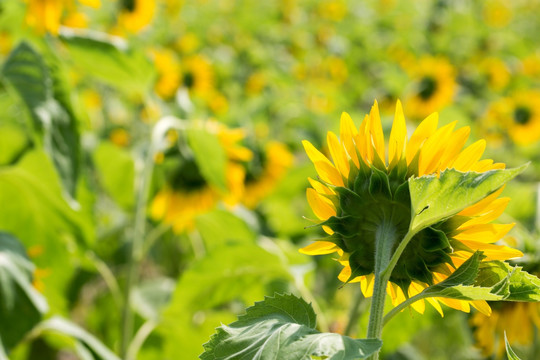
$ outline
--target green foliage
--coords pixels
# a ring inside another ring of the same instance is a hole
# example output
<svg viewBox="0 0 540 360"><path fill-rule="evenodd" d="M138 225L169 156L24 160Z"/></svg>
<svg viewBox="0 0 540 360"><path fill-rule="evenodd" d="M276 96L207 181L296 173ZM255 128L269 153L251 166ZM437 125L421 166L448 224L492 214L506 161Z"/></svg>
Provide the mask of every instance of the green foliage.
<svg viewBox="0 0 540 360"><path fill-rule="evenodd" d="M53 309L64 309L66 302L64 291L78 261L79 245L83 249L89 241L90 231L86 222L81 215L68 206L61 196L61 189L58 178L50 161L42 152L30 152L17 165L0 168L0 229L11 233L21 240L27 249L31 249L35 254L33 260L44 275L41 280L44 285L44 293Z"/></svg>
<svg viewBox="0 0 540 360"><path fill-rule="evenodd" d="M287 270L283 265L279 258L254 244L226 244L211 251L205 257L195 261L181 276L175 290L170 304L164 311L160 332L165 338L165 355L171 358L195 358L201 351L192 344L202 344L226 316L222 309L233 301L251 302L264 295L264 287L274 280L279 279L292 279Z"/></svg>
<svg viewBox="0 0 540 360"><path fill-rule="evenodd" d="M77 123L62 84L54 67L50 67L43 61L43 55L38 53L23 41L10 55L3 68L2 73L4 77L20 95L28 109L34 121L34 128L41 138L46 151L51 158L58 172L66 191L69 195L74 196L79 174L79 136L77 128Z"/></svg>
<svg viewBox="0 0 540 360"><path fill-rule="evenodd" d="M40 323L32 332L36 335L42 336L52 333L68 337L74 342L73 346L82 360L119 360L119 358L109 349L104 345L95 337L82 328L70 321L60 317L55 316Z"/></svg>
<svg viewBox="0 0 540 360"><path fill-rule="evenodd" d="M491 170L483 173L469 172L465 173L452 169L448 169L440 173L440 176L432 175L409 179L409 186L412 209L411 229L415 232L452 216L469 206L474 204L498 189L507 182L525 170L527 165L518 168L505 170Z"/></svg>
<svg viewBox="0 0 540 360"><path fill-rule="evenodd" d="M129 152L109 142L102 142L97 148L94 153L94 160L98 173L99 178L108 194L120 205L126 209L132 208L135 201L134 187L135 169L133 158Z"/></svg>
<svg viewBox="0 0 540 360"><path fill-rule="evenodd" d="M199 357L204 360L211 359L280 359L309 359L313 356L325 357L335 360L339 359L350 360L365 358L380 349L382 342L376 339L354 339L334 333L321 333L316 330L316 316L311 306L302 299L291 295L284 295L276 294L275 297L266 297L264 301L255 303L255 305L247 309L245 314L239 317L237 321L229 325L222 325L212 337L210 341L204 345L205 352Z"/></svg>
<svg viewBox="0 0 540 360"><path fill-rule="evenodd" d="M123 39L102 34L80 32L76 33L66 30L61 33L60 38L67 49L74 64L88 75L92 76L129 94L144 95L149 89L155 73L153 67L142 51L130 47Z"/></svg>
<svg viewBox="0 0 540 360"><path fill-rule="evenodd" d="M521 360L514 351L511 347L509 343L505 332L504 336L505 342L505 347L508 360Z"/></svg>
<svg viewBox="0 0 540 360"><path fill-rule="evenodd" d="M248 227L247 223L230 212L223 210L214 210L214 211L198 216L195 221L197 229L198 229L203 239L208 250L211 251L215 248L228 243L240 243L249 245L254 243L256 236L253 230Z"/></svg>
<svg viewBox="0 0 540 360"><path fill-rule="evenodd" d="M200 167L201 175L212 185L217 189L224 192L227 192L226 165L227 158L225 150L221 145L217 135L202 129L192 128L187 130L188 143L193 152L198 165Z"/></svg>
<svg viewBox="0 0 540 360"><path fill-rule="evenodd" d="M4 232L0 232L0 343L0 347L8 351L15 345L40 321L42 317L48 310L48 306L44 297L32 285L34 266L28 257L23 245L13 236Z"/></svg>

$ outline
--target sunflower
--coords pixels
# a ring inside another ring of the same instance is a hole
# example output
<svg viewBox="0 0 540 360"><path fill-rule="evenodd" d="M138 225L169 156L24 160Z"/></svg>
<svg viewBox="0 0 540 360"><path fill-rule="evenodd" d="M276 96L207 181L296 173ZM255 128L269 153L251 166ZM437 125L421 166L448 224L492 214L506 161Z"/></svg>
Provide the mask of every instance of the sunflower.
<svg viewBox="0 0 540 360"><path fill-rule="evenodd" d="M307 140L303 142L306 151L315 166L320 180L308 179L312 187L307 189L307 199L322 228L329 236L300 250L303 254L316 255L338 253L343 268L338 278L344 282L360 282L362 292L367 297L373 294L375 240L376 232L382 221L391 222L399 238L407 233L411 217L411 207L407 178L435 174L450 168L464 172L470 171L483 172L494 169L502 169L505 165L488 159L480 160L486 145L485 140L480 140L463 149L470 132L468 126L455 130L456 121L437 129L438 115L433 113L421 123L408 140L402 106L398 100L387 152L377 102L357 129L348 113L342 113L339 138L332 132L328 132L327 141L333 163ZM451 217L417 233L405 249L390 277L387 292L395 305L448 277L477 250L482 250L487 260L501 260L522 256L521 252L508 247L492 244L500 239L512 228L513 224L491 224L504 210L510 199L497 197L502 193L500 189L483 200ZM425 299L442 314L440 303L468 313L471 305L486 315L490 313L490 306L484 301L466 301L443 298ZM411 306L421 314L425 308L425 302L421 300Z"/></svg>
<svg viewBox="0 0 540 360"><path fill-rule="evenodd" d="M481 60L479 64L479 69L481 74L485 79L490 89L495 90L500 90L504 88L510 81L511 75L506 65L501 59L490 57Z"/></svg>
<svg viewBox="0 0 540 360"><path fill-rule="evenodd" d="M158 49L152 51L155 66L158 74L158 78L154 88L157 94L164 99L169 99L173 97L181 83L182 79L181 80L180 64L174 53L169 50L156 50Z"/></svg>
<svg viewBox="0 0 540 360"><path fill-rule="evenodd" d="M207 98L214 94L214 75L212 67L209 61L203 55L195 55L184 58L181 63L182 81L182 85L195 95L208 100Z"/></svg>
<svg viewBox="0 0 540 360"><path fill-rule="evenodd" d="M161 220L171 225L174 232L179 233L193 228L195 217L209 211L221 200L228 202L231 193L242 187L245 173L237 170L242 167L237 162L250 160L252 155L250 150L238 144L245 136L243 129L228 129L224 125L214 122L207 122L205 126L206 130L217 135L220 145L224 148L227 157L226 174L227 185L229 194L223 194L210 185L204 177L194 157L174 153L175 166L168 176L167 184L156 194L150 206L150 216L156 220Z"/></svg>
<svg viewBox="0 0 540 360"><path fill-rule="evenodd" d="M434 112L439 111L446 106L451 103L456 90L455 71L453 67L446 59L437 57L424 57L412 64L408 71L414 82L412 94L406 100L405 107L406 111L410 116L420 119L425 117Z"/></svg>
<svg viewBox="0 0 540 360"><path fill-rule="evenodd" d="M156 0L124 0L120 2L122 8L118 18L118 23L121 28L131 33L137 33L144 29L146 26L150 24L154 16L156 9Z"/></svg>
<svg viewBox="0 0 540 360"><path fill-rule="evenodd" d="M494 355L500 359L505 352L505 344L504 337L505 331L509 342L512 344L529 345L534 341L535 335L535 328L540 328L540 308L538 303L516 302L501 302L493 304L493 310L490 318L480 313L475 313L471 319L471 323L475 328L474 335L476 342L476 346L481 349L485 356Z"/></svg>
<svg viewBox="0 0 540 360"><path fill-rule="evenodd" d="M269 194L276 185L283 177L292 164L293 160L293 156L285 144L275 141L271 141L264 147L264 151L254 151L259 156L255 156L256 160L252 162L251 166L247 172L243 192L242 190L241 202L249 208L255 208L262 199Z"/></svg>
<svg viewBox="0 0 540 360"><path fill-rule="evenodd" d="M53 34L57 34L60 26L60 22L64 8L65 0L29 0L25 20L28 25L34 28L41 33L49 32Z"/></svg>
<svg viewBox="0 0 540 360"><path fill-rule="evenodd" d="M483 125L484 131L501 135L507 133L513 142L519 145L528 145L540 140L540 91L534 90L528 90L516 93L512 96L501 99L495 102L488 108Z"/></svg>

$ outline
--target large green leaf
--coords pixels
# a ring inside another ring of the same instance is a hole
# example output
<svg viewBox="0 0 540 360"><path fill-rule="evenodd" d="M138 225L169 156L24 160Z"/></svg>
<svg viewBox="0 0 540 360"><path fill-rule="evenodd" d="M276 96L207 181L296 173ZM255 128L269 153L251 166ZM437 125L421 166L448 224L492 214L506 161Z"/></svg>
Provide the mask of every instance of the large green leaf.
<svg viewBox="0 0 540 360"><path fill-rule="evenodd" d="M23 41L10 55L2 70L3 77L9 82L22 98L32 117L35 129L42 139L45 150L51 158L59 174L67 194L73 197L76 188L79 170L79 136L77 128L77 122L74 116L64 85L60 82L59 73L54 66L49 67L43 59L43 55L37 52Z"/></svg>
<svg viewBox="0 0 540 360"><path fill-rule="evenodd" d="M68 320L57 316L55 316L39 324L33 332L36 335L46 335L50 333L59 334L71 338L74 342L74 347L81 357L85 359L106 360L117 360L121 359L117 356L100 341L94 336L82 328Z"/></svg>
<svg viewBox="0 0 540 360"><path fill-rule="evenodd" d="M0 232L0 344L8 351L19 341L40 321L42 317L48 310L48 306L45 299L32 285L34 266L28 257L24 248L20 242L13 236L4 232Z"/></svg>
<svg viewBox="0 0 540 360"><path fill-rule="evenodd" d="M143 52L129 47L123 39L111 36L104 33L78 31L77 34L71 30L66 29L61 32L59 37L67 48L75 66L81 69L87 74L130 94L144 95L150 88L155 72L153 67L146 57Z"/></svg>
<svg viewBox="0 0 540 360"><path fill-rule="evenodd" d="M109 142L104 142L99 145L94 153L94 161L98 172L98 176L103 186L109 195L120 205L126 209L132 208L135 201L134 189L135 169L133 158L129 152Z"/></svg>
<svg viewBox="0 0 540 360"><path fill-rule="evenodd" d="M215 248L227 243L228 242L235 242L249 244L254 244L256 236L253 230L248 227L247 223L230 212L223 210L214 210L214 211L201 215L196 218L196 225L204 241L207 248L211 251Z"/></svg>
<svg viewBox="0 0 540 360"><path fill-rule="evenodd" d="M67 300L64 293L66 287L78 261L79 249L84 248L86 243L91 236L89 226L82 216L69 207L61 196L61 188L54 168L44 153L40 152L30 152L14 166L0 168L0 230L9 232L19 238L32 255L32 259L39 270L39 280L44 286L43 290L52 308L59 311L64 308Z"/></svg>
<svg viewBox="0 0 540 360"><path fill-rule="evenodd" d="M205 130L196 128L190 128L187 132L188 141L196 160L202 175L208 182L221 191L227 191L226 172L226 163L227 159L225 151L218 138L215 134Z"/></svg>
<svg viewBox="0 0 540 360"><path fill-rule="evenodd" d="M199 357L203 360L218 359L258 360L267 359L285 359L298 360L309 359L313 356L324 356L331 360L353 360L367 357L380 349L382 342L377 339L354 339L334 333L321 333L315 329L316 325L316 316L311 306L302 299L291 295L277 295L269 297L246 310L246 314L239 317L238 321L227 326L221 325L208 343L204 344L205 352Z"/></svg>
<svg viewBox="0 0 540 360"><path fill-rule="evenodd" d="M174 359L195 359L202 351L202 345L199 349L193 344L202 344L209 338L222 321L234 321L230 311L236 309L233 305L238 306L238 302L245 303L252 302L263 297L269 284L276 280L291 280L291 276L278 256L271 254L255 244L232 244L228 243L220 247L216 247L203 258L196 260L182 275L178 282L170 304L163 313L162 320L159 331L164 338L164 357Z"/></svg>
<svg viewBox="0 0 540 360"><path fill-rule="evenodd" d="M518 168L505 170L493 170L482 173L470 172L465 173L452 169L441 172L440 176L434 175L425 176L409 179L409 186L412 210L411 229L416 232L424 228L456 214L467 207L473 205L498 189L507 182L525 170L527 165Z"/></svg>

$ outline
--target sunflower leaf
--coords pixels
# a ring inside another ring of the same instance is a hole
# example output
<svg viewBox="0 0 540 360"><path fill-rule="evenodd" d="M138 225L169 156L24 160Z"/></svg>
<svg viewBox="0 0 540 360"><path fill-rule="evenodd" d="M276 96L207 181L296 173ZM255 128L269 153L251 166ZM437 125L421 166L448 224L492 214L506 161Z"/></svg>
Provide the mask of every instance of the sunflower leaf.
<svg viewBox="0 0 540 360"><path fill-rule="evenodd" d="M434 175L410 178L409 183L412 211L412 216L410 228L413 232L417 232L426 227L448 218L456 214L467 207L476 203L492 193L516 176L525 170L528 164L518 168L503 170L491 170L483 173L471 172L462 172L452 169L448 169L440 173L440 176Z"/></svg>
<svg viewBox="0 0 540 360"><path fill-rule="evenodd" d="M0 343L7 351L19 341L40 321L42 317L48 310L48 305L45 299L32 285L32 274L34 270L34 266L27 256L24 247L16 238L9 234L4 232L0 232L0 320Z"/></svg>
<svg viewBox="0 0 540 360"><path fill-rule="evenodd" d="M505 301L527 301L531 302L540 301L540 279L537 277L522 270L522 267L517 266L513 267L507 263L500 261L491 261L480 264L479 273L474 285L478 286L491 287L493 293L502 294Z"/></svg>
<svg viewBox="0 0 540 360"><path fill-rule="evenodd" d="M76 119L69 100L68 91L62 82L57 63L53 61L49 66L43 59L43 55L37 52L25 42L22 42L10 55L3 67L2 72L3 76L13 87L20 96L28 109L32 117L35 131L42 140L44 148L48 155L53 161L55 167L60 176L66 195L74 198L80 166L79 159L79 136Z"/></svg>
<svg viewBox="0 0 540 360"><path fill-rule="evenodd" d="M283 295L277 294L273 297L267 297L246 310L246 314L239 317L238 321L219 327L208 343L204 344L205 352L199 357L203 360L212 359L285 359L310 359L310 356L323 356L329 359L353 360L366 357L380 349L382 342L377 339L354 339L334 333L320 333L315 329L316 321L316 316L311 306L302 299L291 295Z"/></svg>
<svg viewBox="0 0 540 360"><path fill-rule="evenodd" d="M504 335L505 341L505 346L508 359L509 360L521 360L514 351L511 347L509 343L505 331Z"/></svg>

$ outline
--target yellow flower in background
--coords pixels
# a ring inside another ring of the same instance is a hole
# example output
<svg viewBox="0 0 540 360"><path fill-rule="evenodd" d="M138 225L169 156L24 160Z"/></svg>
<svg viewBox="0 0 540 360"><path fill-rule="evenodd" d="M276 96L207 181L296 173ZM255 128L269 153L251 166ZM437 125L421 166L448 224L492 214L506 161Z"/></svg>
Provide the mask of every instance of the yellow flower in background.
<svg viewBox="0 0 540 360"><path fill-rule="evenodd" d="M540 140L540 91L534 90L529 90L516 93L513 96L501 99L491 104L488 109L482 126L486 132L493 132L501 134L508 134L512 141L519 145L528 145Z"/></svg>
<svg viewBox="0 0 540 360"><path fill-rule="evenodd" d="M199 97L205 98L213 93L214 87L214 73L210 63L203 55L192 55L181 60L182 82L183 86Z"/></svg>
<svg viewBox="0 0 540 360"><path fill-rule="evenodd" d="M83 13L79 12L74 12L68 13L62 22L64 26L75 28L87 28L88 26L88 17Z"/></svg>
<svg viewBox="0 0 540 360"><path fill-rule="evenodd" d="M152 53L158 76L158 78L154 88L157 94L164 99L168 99L174 96L181 83L180 63L173 52L164 48L163 50L153 50Z"/></svg>
<svg viewBox="0 0 540 360"><path fill-rule="evenodd" d="M131 33L137 33L141 31L152 22L156 9L156 0L122 0L122 8L118 17L118 23L121 28Z"/></svg>
<svg viewBox="0 0 540 360"><path fill-rule="evenodd" d="M53 34L57 34L60 26L60 22L64 8L65 0L29 0L28 2L25 20L28 25L41 33L49 32Z"/></svg>
<svg viewBox="0 0 540 360"><path fill-rule="evenodd" d="M343 19L347 13L347 6L345 1L341 0L335 1L337 0L326 0L319 3L318 8L318 15L322 18L338 22Z"/></svg>
<svg viewBox="0 0 540 360"><path fill-rule="evenodd" d="M211 186L203 177L198 165L193 157L180 159L180 164L171 175L167 185L156 194L150 206L150 215L153 219L163 221L171 225L174 232L178 233L193 229L195 218L199 215L209 211L215 207L220 200L230 203L233 198L230 194L238 191L243 185L245 173L238 162L251 160L252 152L238 143L246 136L242 129L230 129L216 122L207 122L204 127L207 131L216 134L227 155L226 178L229 193L222 194Z"/></svg>
<svg viewBox="0 0 540 360"><path fill-rule="evenodd" d="M510 7L511 3L503 0L488 0L483 3L483 12L482 14L484 19L487 24L493 27L500 28L507 26L510 22L513 15L512 10Z"/></svg>
<svg viewBox="0 0 540 360"><path fill-rule="evenodd" d="M438 114L433 114L422 121L409 139L401 105L398 101L389 140L386 148L377 102L358 128L345 112L341 117L340 138L328 131L327 142L332 161L320 152L308 141L303 142L306 152L313 163L319 176L319 180L309 179L312 187L307 189L307 199L315 215L322 222L323 230L330 236L301 249L302 253L313 255L336 253L340 255L339 261L344 267L339 276L342 282L359 282L365 297L372 296L374 280L375 231L382 220L388 221L388 213L399 237L407 233L411 217L410 198L407 179L413 176L436 174L446 169L481 172L504 168L505 164L495 163L490 159L481 160L486 144L484 140L480 140L464 148L470 132L469 127L455 129L456 121L438 129ZM504 210L510 199L497 197L502 193L502 188L476 204L465 209L456 215L416 234L406 248L391 275L387 291L395 305L417 294L430 285L441 282L449 276L477 250L483 251L487 260L502 260L522 256L520 251L504 246L494 244L512 228L514 224L491 224ZM430 298L425 299L442 314L440 303L468 313L471 305L486 315L490 313L490 308L485 301L465 301L443 298ZM415 310L422 313L426 307L423 299L411 305ZM372 177L389 180L379 187L371 186Z"/></svg>
<svg viewBox="0 0 540 360"><path fill-rule="evenodd" d="M539 77L540 75L540 56L537 54L533 54L524 58L521 63L522 66L521 71L524 75L535 77Z"/></svg>
<svg viewBox="0 0 540 360"><path fill-rule="evenodd" d="M501 302L499 303L492 303L493 309L491 316L488 317L483 314L479 313L474 314L471 320L471 324L475 327L474 333L474 337L476 341L476 346L480 348L485 356L489 356L493 355L502 359L505 352L505 346L504 335L505 331L510 345L518 344L526 346L533 343L535 336L535 327L540 328L540 307L538 303L516 302Z"/></svg>
<svg viewBox="0 0 540 360"><path fill-rule="evenodd" d="M116 128L111 131L109 135L109 138L111 142L120 147L125 147L129 145L130 141L130 137L128 132L123 128Z"/></svg>
<svg viewBox="0 0 540 360"><path fill-rule="evenodd" d="M200 45L200 42L198 37L194 33L188 32L178 39L178 40L176 44L178 50L182 53L188 54L193 52L197 50Z"/></svg>
<svg viewBox="0 0 540 360"><path fill-rule="evenodd" d="M456 91L456 76L454 68L446 59L437 57L424 57L413 64L412 68L407 69L411 77L415 83L413 92L406 100L405 107L406 113L412 117L420 119L424 118L430 114L439 111L451 103Z"/></svg>
<svg viewBox="0 0 540 360"><path fill-rule="evenodd" d="M6 55L11 51L13 44L12 38L10 34L6 32L0 31L0 55Z"/></svg>
<svg viewBox="0 0 540 360"><path fill-rule="evenodd" d="M503 61L497 58L484 58L479 64L479 69L481 73L485 76L488 85L491 89L496 90L501 90L509 83L511 76L509 69Z"/></svg>
<svg viewBox="0 0 540 360"><path fill-rule="evenodd" d="M293 160L293 156L285 144L275 141L271 141L264 147L264 151L259 153L256 157L256 163L251 166L247 171L244 188L241 197L241 202L248 208L255 208L263 198L270 194L277 184L284 176L288 169L292 166Z"/></svg>

